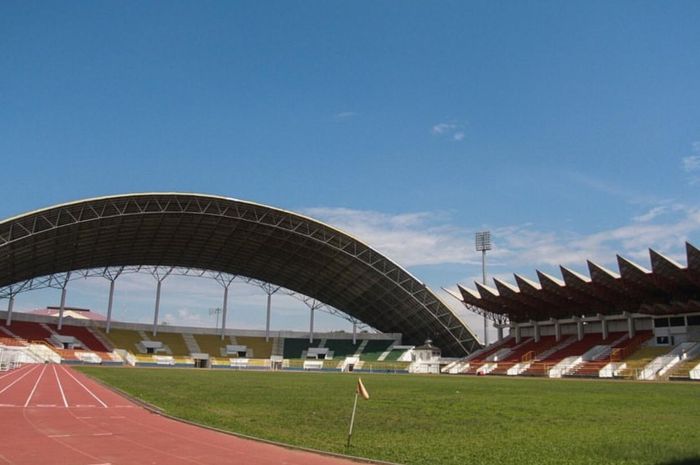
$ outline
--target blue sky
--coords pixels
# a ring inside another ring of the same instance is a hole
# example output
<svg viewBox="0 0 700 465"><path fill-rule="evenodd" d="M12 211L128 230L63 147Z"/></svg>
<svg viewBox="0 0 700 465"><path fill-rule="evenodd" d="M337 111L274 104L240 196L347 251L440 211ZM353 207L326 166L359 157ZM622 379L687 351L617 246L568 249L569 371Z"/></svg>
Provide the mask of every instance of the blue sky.
<svg viewBox="0 0 700 465"><path fill-rule="evenodd" d="M683 241L700 242L700 35L698 2L411 2L49 2L7 1L0 3L0 209L0 218L65 201L107 194L147 191L188 191L226 195L304 212L347 230L380 249L435 288L469 282L481 274L473 244L473 231L488 227L495 235L489 271L503 277L517 271L533 278L535 267L555 273L559 262L584 272L587 256L611 267L618 252L648 265L645 249L652 246L682 261ZM171 286L171 316L196 321L205 310L177 295L192 286L215 297L217 290L189 283ZM75 285L72 303L98 307L104 291ZM258 297L251 297L232 324L259 326ZM135 319L151 310L144 291L143 303L122 298L123 313ZM54 292L22 296L17 306L25 308L57 299ZM284 320L280 309L279 324L296 325L299 319Z"/></svg>

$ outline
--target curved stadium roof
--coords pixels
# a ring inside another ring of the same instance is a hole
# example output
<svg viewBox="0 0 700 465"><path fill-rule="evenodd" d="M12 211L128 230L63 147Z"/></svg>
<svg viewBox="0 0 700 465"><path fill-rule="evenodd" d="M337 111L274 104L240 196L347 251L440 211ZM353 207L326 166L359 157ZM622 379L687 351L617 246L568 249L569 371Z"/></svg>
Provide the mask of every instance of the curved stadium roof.
<svg viewBox="0 0 700 465"><path fill-rule="evenodd" d="M348 234L308 217L268 206L223 197L178 193L145 193L94 198L56 206L17 216L0 222L0 288L33 278L73 270L127 265L155 265L200 268L258 279L304 294L336 308L382 331L402 333L405 343L418 344L431 337L447 356L467 354L480 347L472 332L431 290L394 262Z"/></svg>

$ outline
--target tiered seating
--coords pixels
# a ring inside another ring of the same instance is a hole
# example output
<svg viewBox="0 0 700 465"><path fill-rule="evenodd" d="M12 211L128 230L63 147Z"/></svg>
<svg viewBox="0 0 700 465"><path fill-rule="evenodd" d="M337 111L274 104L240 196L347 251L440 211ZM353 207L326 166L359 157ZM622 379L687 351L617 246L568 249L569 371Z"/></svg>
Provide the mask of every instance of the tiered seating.
<svg viewBox="0 0 700 465"><path fill-rule="evenodd" d="M317 347L320 343L320 339L314 339L311 344L308 339L286 338L284 341L284 353L283 355L285 359L297 359L302 357L302 352L306 351L309 347Z"/></svg>
<svg viewBox="0 0 700 465"><path fill-rule="evenodd" d="M484 364L487 358L493 355L504 348L511 348L516 345L514 337L508 337L499 342L496 343L466 358L465 361L469 361L470 368L464 372L474 374L478 368Z"/></svg>
<svg viewBox="0 0 700 465"><path fill-rule="evenodd" d="M376 361L389 347L394 341L388 340L368 340L368 341L361 354L360 355L360 360L371 361Z"/></svg>
<svg viewBox="0 0 700 465"><path fill-rule="evenodd" d="M46 341L51 337L51 333L43 327L42 327L40 323L19 321L13 321L10 327L6 327L4 321L2 325L21 338L30 341Z"/></svg>
<svg viewBox="0 0 700 465"><path fill-rule="evenodd" d="M96 338L88 329L84 327L64 325L60 331L58 330L57 326L53 324L47 325L52 328L55 332L61 335L70 336L75 338L85 345L86 348L92 351L99 352L109 352L109 348L105 347L103 343Z"/></svg>
<svg viewBox="0 0 700 465"><path fill-rule="evenodd" d="M561 342L558 342L554 336L543 336L537 342L533 339L529 339L525 342L518 345L513 345L513 351L507 355L504 359L497 361L497 367L490 373L495 374L506 374L508 369L519 363L536 360L539 355L547 351ZM475 366L474 373L479 369Z"/></svg>
<svg viewBox="0 0 700 465"><path fill-rule="evenodd" d="M333 352L333 358L336 359L354 355L358 348L361 341L357 341L354 345L351 339L339 339L341 340L328 339L324 346Z"/></svg>
<svg viewBox="0 0 700 465"><path fill-rule="evenodd" d="M607 339L604 340L601 333L595 333L593 334L587 334L581 339L551 354L544 358L533 363L529 369L524 373L530 375L546 375L552 367L567 357L580 356L584 354L598 345L604 345L612 342L618 339L624 333L610 333Z"/></svg>
<svg viewBox="0 0 700 465"><path fill-rule="evenodd" d="M645 341L652 337L653 331L639 331L632 339L626 338L611 347L610 355L601 360L586 361L575 369L569 376L594 377L598 377L599 371L609 363L622 360L626 356L632 353ZM619 335L625 333L611 333L609 338L614 340L619 339Z"/></svg>
<svg viewBox="0 0 700 465"><path fill-rule="evenodd" d="M0 336L0 345L11 346L24 346L27 344L25 340L21 339L18 339L10 337L4 337Z"/></svg>
<svg viewBox="0 0 700 465"><path fill-rule="evenodd" d="M689 379L689 372L699 364L700 364L700 357L693 357L685 360L679 363L671 372L669 377L679 379Z"/></svg>
<svg viewBox="0 0 700 465"><path fill-rule="evenodd" d="M227 336L222 340L220 335L192 334L202 353L208 353L212 357L224 357L226 345L232 344ZM226 358L226 362L228 365L228 359Z"/></svg>
<svg viewBox="0 0 700 465"><path fill-rule="evenodd" d="M150 340L161 342L170 349L172 355L180 355L185 356L190 354L190 352L183 337L182 333L178 333L158 332L156 336L149 335Z"/></svg>
<svg viewBox="0 0 700 465"><path fill-rule="evenodd" d="M383 360L388 362L391 361L397 361L400 356L406 352L406 349L392 349L388 356Z"/></svg>
<svg viewBox="0 0 700 465"><path fill-rule="evenodd" d="M116 348L122 349L134 353L139 353L137 346L143 338L138 331L132 330L111 328L110 334L102 333L113 345Z"/></svg>
<svg viewBox="0 0 700 465"><path fill-rule="evenodd" d="M72 349L68 349L54 348L52 346L52 350L57 353L58 353L62 360L62 363L65 362L71 363L80 362L80 358L76 355L76 351Z"/></svg>
<svg viewBox="0 0 700 465"><path fill-rule="evenodd" d="M253 351L253 358L258 359L269 359L272 354L273 341L272 337L267 343L263 337L253 337L237 336L236 339L239 345L244 345Z"/></svg>
<svg viewBox="0 0 700 465"><path fill-rule="evenodd" d="M621 377L628 378L635 378L639 371L640 371L650 362L657 357L667 353L672 349L669 347L642 347L624 360L627 366L620 374Z"/></svg>

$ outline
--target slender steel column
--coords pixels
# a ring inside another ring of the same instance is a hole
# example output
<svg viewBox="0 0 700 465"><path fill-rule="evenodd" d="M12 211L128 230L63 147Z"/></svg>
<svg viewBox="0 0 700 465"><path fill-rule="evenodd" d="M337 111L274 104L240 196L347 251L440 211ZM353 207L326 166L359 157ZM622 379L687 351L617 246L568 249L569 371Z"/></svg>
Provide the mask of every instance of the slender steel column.
<svg viewBox="0 0 700 465"><path fill-rule="evenodd" d="M224 339L225 335L226 322L227 318L228 298L229 286L225 284L224 288L224 292L222 312L222 318L221 337L222 341Z"/></svg>
<svg viewBox="0 0 700 465"><path fill-rule="evenodd" d="M561 339L561 327L560 323L558 319L555 319L554 322L555 335L555 339L558 343Z"/></svg>
<svg viewBox="0 0 700 465"><path fill-rule="evenodd" d="M159 312L160 300L162 280L157 280L157 288L155 306L154 315L154 319L152 333L155 337L157 334L158 316Z"/></svg>
<svg viewBox="0 0 700 465"><path fill-rule="evenodd" d="M635 328L634 321L631 315L628 315L627 319L628 327L628 336L631 340L635 335Z"/></svg>
<svg viewBox="0 0 700 465"><path fill-rule="evenodd" d="M502 326L498 326L497 329L497 333L498 341L500 341L503 339L504 335L503 328Z"/></svg>
<svg viewBox="0 0 700 465"><path fill-rule="evenodd" d="M15 297L12 293L9 298L8 306L7 307L7 311L6 326L11 326L12 320L12 314L14 305L14 301Z"/></svg>
<svg viewBox="0 0 700 465"><path fill-rule="evenodd" d="M488 331L488 321L485 313L483 317L484 341L484 347L488 346L489 342ZM482 283L486 286L486 248L482 252Z"/></svg>
<svg viewBox="0 0 700 465"><path fill-rule="evenodd" d="M67 291L67 285L70 278L71 272L69 271L66 275L62 289L60 306L59 311L59 318L57 327L58 331L62 329L63 318Z"/></svg>
<svg viewBox="0 0 700 465"><path fill-rule="evenodd" d="M115 287L115 280L110 280L110 286L108 302L107 316L106 327L106 333L109 333L111 328L111 319L113 304L113 299Z"/></svg>
<svg viewBox="0 0 700 465"><path fill-rule="evenodd" d="M310 323L309 338L309 342L313 344L314 324L314 315L315 305L310 306Z"/></svg>
<svg viewBox="0 0 700 465"><path fill-rule="evenodd" d="M353 345L356 345L356 337L357 323L354 319L353 321Z"/></svg>
<svg viewBox="0 0 700 465"><path fill-rule="evenodd" d="M539 342L540 340L540 329L539 325L537 321L532 321L533 327L534 338L535 342Z"/></svg>
<svg viewBox="0 0 700 465"><path fill-rule="evenodd" d="M609 334L608 327L608 322L603 314L598 314L598 316L601 322L601 329L603 340L607 340Z"/></svg>
<svg viewBox="0 0 700 465"><path fill-rule="evenodd" d="M268 293L267 296L267 303L266 322L265 339L267 343L269 340L270 327L271 315L271 300L272 294Z"/></svg>
<svg viewBox="0 0 700 465"><path fill-rule="evenodd" d="M577 338L580 342L582 340L584 336L584 332L583 323L579 317L576 322L577 324Z"/></svg>

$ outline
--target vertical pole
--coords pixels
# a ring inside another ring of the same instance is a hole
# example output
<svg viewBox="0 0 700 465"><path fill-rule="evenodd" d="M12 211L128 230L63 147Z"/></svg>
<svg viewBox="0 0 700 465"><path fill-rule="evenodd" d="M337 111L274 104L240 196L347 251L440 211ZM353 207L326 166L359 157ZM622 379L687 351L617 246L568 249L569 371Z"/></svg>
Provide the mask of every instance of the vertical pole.
<svg viewBox="0 0 700 465"><path fill-rule="evenodd" d="M154 319L152 331L153 336L157 336L157 331L158 319L160 300L162 280L159 279L157 282L157 288L155 306L154 315Z"/></svg>
<svg viewBox="0 0 700 465"><path fill-rule="evenodd" d="M14 305L14 301L15 297L12 293L9 298L8 306L7 307L7 311L6 326L11 326L12 320L12 314Z"/></svg>
<svg viewBox="0 0 700 465"><path fill-rule="evenodd" d="M634 321L631 315L630 314L627 318L628 326L628 336L631 340L635 335L635 330Z"/></svg>
<svg viewBox="0 0 700 465"><path fill-rule="evenodd" d="M269 340L270 325L271 315L271 298L272 294L268 293L267 296L267 301L266 322L265 339L267 343Z"/></svg>
<svg viewBox="0 0 700 465"><path fill-rule="evenodd" d="M501 341L503 338L504 337L503 328L502 326L498 326L497 329L498 341Z"/></svg>
<svg viewBox="0 0 700 465"><path fill-rule="evenodd" d="M314 303L310 308L310 323L309 338L309 342L313 344L314 324L314 319L315 301Z"/></svg>
<svg viewBox="0 0 700 465"><path fill-rule="evenodd" d="M351 438L353 430L355 414L356 412L357 403L359 394L360 393L356 392L351 419L346 448L350 447Z"/></svg>
<svg viewBox="0 0 700 465"><path fill-rule="evenodd" d="M59 311L59 319L57 327L59 331L62 329L63 317L65 307L68 279L69 281L71 272L69 271L66 275L64 283L62 289L61 299Z"/></svg>
<svg viewBox="0 0 700 465"><path fill-rule="evenodd" d="M482 250L482 283L486 286L486 262L485 264L486 256L486 250ZM488 334L488 321L484 313L483 319L484 339L484 346L488 346L489 341Z"/></svg>
<svg viewBox="0 0 700 465"><path fill-rule="evenodd" d="M516 344L519 344L521 341L521 330L520 325L516 323L515 326L515 334Z"/></svg>
<svg viewBox="0 0 700 465"><path fill-rule="evenodd" d="M599 314L598 316L601 322L601 328L602 336L603 340L607 340L609 332L608 331L608 323L604 316L605 315Z"/></svg>
<svg viewBox="0 0 700 465"><path fill-rule="evenodd" d="M533 326L534 341L537 342L541 341L540 340L540 328L538 322L533 320L532 322Z"/></svg>
<svg viewBox="0 0 700 465"><path fill-rule="evenodd" d="M581 341L582 340L584 336L584 332L583 323L580 319L580 318L576 320L577 326L577 337L578 341Z"/></svg>
<svg viewBox="0 0 700 465"><path fill-rule="evenodd" d="M111 323L111 318L113 306L113 300L115 285L115 281L113 278L110 282L110 286L108 302L107 318L106 325L106 333L110 333Z"/></svg>
<svg viewBox="0 0 700 465"><path fill-rule="evenodd" d="M561 339L561 328L560 323L558 319L555 319L554 322L555 335L555 339L558 343Z"/></svg>
<svg viewBox="0 0 700 465"><path fill-rule="evenodd" d="M223 340L225 336L225 331L227 316L228 299L228 295L229 285L224 285L224 293L223 304L222 315L221 338ZM218 317L218 312L217 314L217 319ZM217 325L218 323L218 318L217 320Z"/></svg>
<svg viewBox="0 0 700 465"><path fill-rule="evenodd" d="M353 345L356 345L356 337L357 323L354 319L353 322L353 334L352 332L353 338Z"/></svg>

